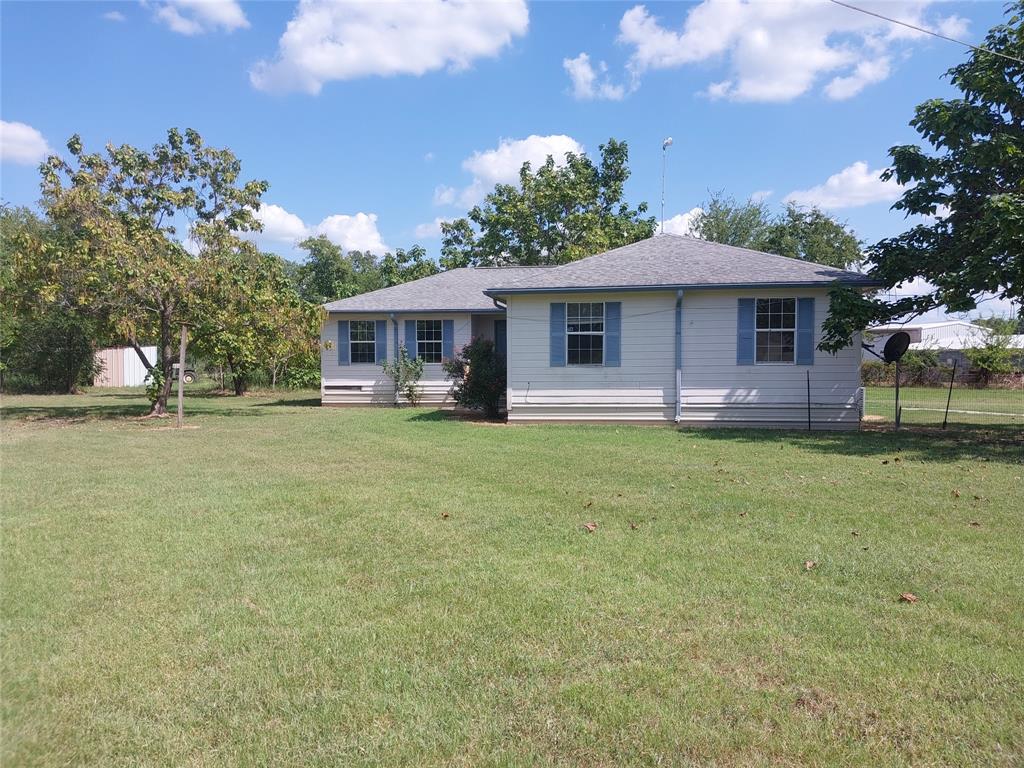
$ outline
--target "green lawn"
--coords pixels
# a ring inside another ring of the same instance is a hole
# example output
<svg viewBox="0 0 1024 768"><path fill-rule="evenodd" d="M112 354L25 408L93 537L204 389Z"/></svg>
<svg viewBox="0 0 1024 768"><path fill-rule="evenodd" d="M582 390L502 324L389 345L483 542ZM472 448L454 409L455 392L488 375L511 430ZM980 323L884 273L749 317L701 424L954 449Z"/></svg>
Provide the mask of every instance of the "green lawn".
<svg viewBox="0 0 1024 768"><path fill-rule="evenodd" d="M949 397L949 424L954 426L967 425L971 426L1002 425L1024 428L1024 389L1012 389L955 387L951 395L945 387L908 387L901 387L900 396L903 413L902 421L909 424L941 425ZM895 404L895 390L891 387L868 387L866 393L866 413L886 421L894 420Z"/></svg>
<svg viewBox="0 0 1024 768"><path fill-rule="evenodd" d="M144 409L137 395L97 392L79 397L6 397L2 405L2 765L258 765L1021 765L1024 761L1024 466L1019 432L829 434L676 431L662 427L508 426L453 420L424 409L320 409L315 394L190 398L188 430L130 418Z"/></svg>

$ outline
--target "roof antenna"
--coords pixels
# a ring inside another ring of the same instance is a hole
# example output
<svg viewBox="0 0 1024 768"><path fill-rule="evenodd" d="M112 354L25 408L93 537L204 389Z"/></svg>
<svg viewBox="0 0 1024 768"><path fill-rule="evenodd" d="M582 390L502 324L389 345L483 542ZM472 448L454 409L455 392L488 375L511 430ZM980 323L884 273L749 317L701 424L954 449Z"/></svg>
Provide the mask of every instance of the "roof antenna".
<svg viewBox="0 0 1024 768"><path fill-rule="evenodd" d="M662 144L663 155L662 170L662 189L661 212L661 222L660 233L664 235L665 207L665 188L666 168L667 150L673 143L672 137L667 137Z"/></svg>

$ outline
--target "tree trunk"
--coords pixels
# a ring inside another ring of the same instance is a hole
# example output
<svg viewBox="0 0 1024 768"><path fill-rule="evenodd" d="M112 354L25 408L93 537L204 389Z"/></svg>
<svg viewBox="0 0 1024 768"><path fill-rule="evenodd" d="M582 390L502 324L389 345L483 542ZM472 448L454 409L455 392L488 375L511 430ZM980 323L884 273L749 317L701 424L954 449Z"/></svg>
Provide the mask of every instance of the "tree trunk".
<svg viewBox="0 0 1024 768"><path fill-rule="evenodd" d="M149 416L168 416L167 406L173 383L174 360L176 356L173 345L171 322L171 307L162 307L160 313L159 347L160 351L159 365L163 374L164 379L156 400L152 405Z"/></svg>
<svg viewBox="0 0 1024 768"><path fill-rule="evenodd" d="M235 363L232 357L228 355L227 360L229 371L232 381L235 396L241 396L245 393L247 386L245 375Z"/></svg>

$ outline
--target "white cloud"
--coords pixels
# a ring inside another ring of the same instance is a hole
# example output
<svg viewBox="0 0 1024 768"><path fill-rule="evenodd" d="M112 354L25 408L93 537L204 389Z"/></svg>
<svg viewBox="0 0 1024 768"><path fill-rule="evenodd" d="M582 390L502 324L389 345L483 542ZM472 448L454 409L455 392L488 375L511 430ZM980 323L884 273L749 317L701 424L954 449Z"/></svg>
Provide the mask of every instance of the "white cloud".
<svg viewBox="0 0 1024 768"><path fill-rule="evenodd" d="M701 207L695 207L686 212L678 214L664 221L664 232L672 234L683 235L696 236L693 230L693 226L696 216L703 212Z"/></svg>
<svg viewBox="0 0 1024 768"><path fill-rule="evenodd" d="M440 69L463 70L479 58L495 56L517 36L525 35L529 16L525 0L476 3L465 0L425 0L421 2L329 2L325 0L303 0L279 41L277 57L272 61L260 61L250 72L251 83L258 89L272 91L303 91L316 95L326 82L370 76L417 75Z"/></svg>
<svg viewBox="0 0 1024 768"><path fill-rule="evenodd" d="M450 220L442 217L436 217L432 222L424 223L416 226L414 233L416 238L432 238L439 237L441 233L441 224Z"/></svg>
<svg viewBox="0 0 1024 768"><path fill-rule="evenodd" d="M825 88L825 93L831 100L844 100L852 97L859 93L868 85L886 80L890 73L890 60L888 56L882 56L877 59L865 60L858 63L852 74L833 78Z"/></svg>
<svg viewBox="0 0 1024 768"><path fill-rule="evenodd" d="M894 180L882 181L880 177L882 170L870 170L866 162L858 161L829 177L824 183L808 189L791 192L783 201L806 205L814 205L824 208L837 209L861 206L877 202L894 201L902 194L902 187Z"/></svg>
<svg viewBox="0 0 1024 768"><path fill-rule="evenodd" d="M102 18L109 21L118 22L122 22L126 21L125 15L120 12L115 10L116 11L110 11L102 14Z"/></svg>
<svg viewBox="0 0 1024 768"><path fill-rule="evenodd" d="M676 68L697 63L723 63L729 68L729 77L712 82L704 92L711 98L727 98L740 101L788 101L808 92L826 75L832 76L824 92L831 99L851 98L868 85L885 79L891 72L890 53L899 43L924 39L924 34L820 0L777 0L773 2L754 2L747 0L705 0L688 12L681 29L666 28L644 5L636 5L621 17L618 41L633 49L627 66L636 81L646 71ZM934 0L891 0L885 3L864 1L862 6L878 8L887 15L920 26L963 31L964 20L954 16L936 18L930 25L924 14Z"/></svg>
<svg viewBox="0 0 1024 768"><path fill-rule="evenodd" d="M379 255L389 250L383 241L377 226L377 213L333 214L315 225L308 225L297 215L277 205L263 203L256 215L263 225L263 232L250 234L251 239L270 245L288 245L294 247L296 243L307 237L322 234L346 250L370 251Z"/></svg>
<svg viewBox="0 0 1024 768"><path fill-rule="evenodd" d="M462 162L462 167L474 176L473 182L459 194L459 203L468 207L478 203L497 183L514 184L518 182L520 170L524 162L529 162L534 169L543 164L548 156L552 156L557 166L564 165L566 152L581 154L585 152L584 147L574 139L566 135L557 134L545 136L532 135L520 140L501 139L497 148L475 153Z"/></svg>
<svg viewBox="0 0 1024 768"><path fill-rule="evenodd" d="M34 165L41 162L53 151L39 131L25 123L0 121L0 161L26 165Z"/></svg>
<svg viewBox="0 0 1024 768"><path fill-rule="evenodd" d="M262 238L273 242L293 244L309 235L309 229L300 217L279 206L271 204L263 204L255 215L263 225Z"/></svg>
<svg viewBox="0 0 1024 768"><path fill-rule="evenodd" d="M603 99L610 100L621 100L625 94L624 86L612 84L607 77L607 64L602 60L597 67L603 79L598 80L598 73L591 64L588 54L580 53L577 57L563 59L563 67L569 76L573 86L573 94L576 99L583 100Z"/></svg>
<svg viewBox="0 0 1024 768"><path fill-rule="evenodd" d="M424 162L428 163L433 161L435 157L434 153L431 151L429 151L424 154L423 158Z"/></svg>
<svg viewBox="0 0 1024 768"><path fill-rule="evenodd" d="M774 194L774 190L757 190L750 195L750 200L755 203L763 202L769 198Z"/></svg>
<svg viewBox="0 0 1024 768"><path fill-rule="evenodd" d="M377 227L377 214L360 212L353 215L346 215L338 214L327 217L316 226L315 230L317 234L323 234L346 250L354 250L369 251L379 255L389 250L383 241Z"/></svg>
<svg viewBox="0 0 1024 768"><path fill-rule="evenodd" d="M433 199L435 205L450 205L454 203L457 195L457 190L453 187L442 185L438 185L435 189Z"/></svg>
<svg viewBox="0 0 1024 768"><path fill-rule="evenodd" d="M168 26L172 31L189 36L202 34L220 29L227 32L249 27L249 23L237 0L165 0L154 5L156 19Z"/></svg>

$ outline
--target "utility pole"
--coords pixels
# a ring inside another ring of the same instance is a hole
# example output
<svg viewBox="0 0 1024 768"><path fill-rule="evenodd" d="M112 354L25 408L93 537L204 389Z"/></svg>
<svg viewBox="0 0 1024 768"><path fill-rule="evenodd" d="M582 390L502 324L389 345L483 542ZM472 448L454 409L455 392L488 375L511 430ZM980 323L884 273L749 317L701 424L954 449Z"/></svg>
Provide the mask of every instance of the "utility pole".
<svg viewBox="0 0 1024 768"><path fill-rule="evenodd" d="M664 234L665 208L666 178L666 172L667 150L673 143L672 137L668 137L663 141L662 148L663 152L662 173L662 185L661 208L661 221L660 232Z"/></svg>

